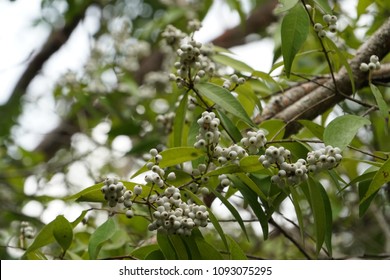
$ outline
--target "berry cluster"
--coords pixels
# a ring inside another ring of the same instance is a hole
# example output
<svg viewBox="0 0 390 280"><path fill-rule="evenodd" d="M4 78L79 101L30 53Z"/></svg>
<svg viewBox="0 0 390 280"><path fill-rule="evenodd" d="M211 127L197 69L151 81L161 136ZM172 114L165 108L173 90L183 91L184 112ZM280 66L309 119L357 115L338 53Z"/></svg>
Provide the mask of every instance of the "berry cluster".
<svg viewBox="0 0 390 280"><path fill-rule="evenodd" d="M162 196L156 200L157 207L153 214L154 221L148 225L148 229L151 231L156 230L165 232L171 234L187 235L187 236L191 235L192 229L198 226L204 227L207 226L209 214L205 205L200 206L193 204L188 204L182 201L180 192L178 188L172 186L165 189L164 196Z"/></svg>
<svg viewBox="0 0 390 280"><path fill-rule="evenodd" d="M215 147L218 143L221 134L218 128L220 121L216 116L214 112L204 111L202 115L197 122L200 126L199 133L196 138L196 141L194 145L195 148Z"/></svg>
<svg viewBox="0 0 390 280"><path fill-rule="evenodd" d="M342 159L341 151L338 147L333 148L332 146L326 146L326 147L315 151L309 152L307 156L308 170L311 172L319 172L323 170L326 170L331 169L335 167L339 164Z"/></svg>
<svg viewBox="0 0 390 280"><path fill-rule="evenodd" d="M245 83L245 78L241 77L240 78L235 74L234 74L230 76L230 79L226 79L223 84L223 87L229 90L231 87L233 82L234 85L235 83L235 87L239 85L241 85Z"/></svg>
<svg viewBox="0 0 390 280"><path fill-rule="evenodd" d="M360 70L364 72L376 70L379 70L381 66L379 59L377 55L371 55L370 60L370 62L368 64L363 62L360 64Z"/></svg>
<svg viewBox="0 0 390 280"><path fill-rule="evenodd" d="M260 129L261 130L255 131L257 132L251 131L247 132L247 137L242 138L241 140L241 144L248 150L249 154L257 154L259 151L259 149L264 147L267 142L264 131Z"/></svg>
<svg viewBox="0 0 390 280"><path fill-rule="evenodd" d="M115 207L118 203L123 203L124 199L125 188L122 182L120 182L115 178L106 178L104 181L104 185L101 189L101 190L104 195L104 200L108 201L108 205L111 207Z"/></svg>
<svg viewBox="0 0 390 280"><path fill-rule="evenodd" d="M35 235L33 227L31 226L29 222L25 221L22 221L20 225L20 234L25 238L30 239L34 238L34 234Z"/></svg>
<svg viewBox="0 0 390 280"><path fill-rule="evenodd" d="M331 33L335 33L337 31L337 27L336 25L337 21L337 17L335 15L325 14L323 17L323 19L326 25L324 26L323 24L319 23L315 23L314 25L314 29L317 33L317 35L321 38L325 38L327 34L326 33L325 29L327 28Z"/></svg>
<svg viewBox="0 0 390 280"><path fill-rule="evenodd" d="M145 180L147 183L151 183L156 185L160 188L164 188L164 182L163 178L165 174L165 171L161 168L159 166L160 161L161 163L162 157L158 152L157 149L152 149L150 150L150 154L154 160L147 163L147 168L152 171L152 174L149 175L149 174L145 176ZM173 172L173 176L171 173L170 177L172 180L175 175Z"/></svg>
<svg viewBox="0 0 390 280"><path fill-rule="evenodd" d="M283 147L277 147L271 146L266 149L265 154L260 156L259 160L265 168L275 167L279 171L271 177L271 181L281 187L289 185L296 185L308 179L308 172L318 172L331 169L338 165L342 158L341 152L339 148L334 148L331 146L327 146L318 150L309 152L306 159L298 159L296 163L291 163L291 152Z"/></svg>
<svg viewBox="0 0 390 280"><path fill-rule="evenodd" d="M238 164L239 160L246 156L247 154L246 150L240 146L239 146L235 144L231 146L226 148L223 148L219 146L215 147L214 152L214 156L217 157L218 163L222 165L230 161L234 163Z"/></svg>

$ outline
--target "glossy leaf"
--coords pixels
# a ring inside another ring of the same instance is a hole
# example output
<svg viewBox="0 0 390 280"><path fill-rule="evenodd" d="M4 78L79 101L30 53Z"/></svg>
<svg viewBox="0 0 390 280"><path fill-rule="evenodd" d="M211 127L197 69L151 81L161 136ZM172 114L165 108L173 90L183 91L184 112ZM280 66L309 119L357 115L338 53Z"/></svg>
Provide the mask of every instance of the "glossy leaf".
<svg viewBox="0 0 390 280"><path fill-rule="evenodd" d="M211 83L201 83L196 85L196 89L201 95L206 97L216 104L222 109L230 113L239 118L248 124L254 126L251 120L247 114L245 110L235 97L232 95L230 91L224 88Z"/></svg>
<svg viewBox="0 0 390 280"><path fill-rule="evenodd" d="M55 220L55 222L53 226L53 235L58 244L61 246L64 251L65 251L69 248L72 243L73 239L73 229L71 225L67 219L62 215L59 215Z"/></svg>
<svg viewBox="0 0 390 280"><path fill-rule="evenodd" d="M88 246L88 251L90 259L97 259L100 250L104 242L109 241L111 237L115 234L117 230L117 226L116 223L113 218L109 218L109 219L97 228L93 233L90 238Z"/></svg>
<svg viewBox="0 0 390 280"><path fill-rule="evenodd" d="M162 157L161 163L160 161L159 165L161 169L162 168L173 166L194 160L199 158L205 154L200 150L192 147L176 147L174 148L170 148L159 153ZM148 171L148 169L145 164L142 168L137 171L131 178L133 178L147 171Z"/></svg>
<svg viewBox="0 0 390 280"><path fill-rule="evenodd" d="M365 125L369 125L370 121L366 118L354 115L345 115L336 118L330 122L328 126L324 130L323 140L326 145L330 145L334 147L337 147L343 150L348 146L355 136L359 129Z"/></svg>
<svg viewBox="0 0 390 280"><path fill-rule="evenodd" d="M266 130L267 134L266 135L267 140L279 140L283 138L285 131L285 122L282 120L274 119L270 119L272 120L267 120L262 122L259 126L259 128Z"/></svg>
<svg viewBox="0 0 390 280"><path fill-rule="evenodd" d="M283 56L285 70L287 77L289 77L293 61L296 55L299 51L303 45L306 40L309 30L310 23L309 18L303 6L299 3L289 10L285 17L283 19L281 27L282 54Z"/></svg>

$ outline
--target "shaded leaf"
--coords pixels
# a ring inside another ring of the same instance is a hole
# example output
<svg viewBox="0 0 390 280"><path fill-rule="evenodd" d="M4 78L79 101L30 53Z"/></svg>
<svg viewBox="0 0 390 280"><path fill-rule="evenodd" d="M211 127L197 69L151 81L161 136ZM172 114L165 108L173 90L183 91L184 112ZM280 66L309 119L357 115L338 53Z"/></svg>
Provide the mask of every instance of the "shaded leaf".
<svg viewBox="0 0 390 280"><path fill-rule="evenodd" d="M90 259L96 259L102 246L104 242L108 241L114 235L117 230L117 226L113 218L109 218L108 220L98 227L92 235L91 235L88 246L88 251Z"/></svg>
<svg viewBox="0 0 390 280"><path fill-rule="evenodd" d="M289 10L285 17L283 18L281 28L281 45L284 64L287 77L289 77L293 61L296 55L306 40L307 36L309 32L309 27L310 23L309 18L304 8L301 4L296 4L293 8Z"/></svg>
<svg viewBox="0 0 390 280"><path fill-rule="evenodd" d="M330 122L328 126L325 128L323 138L325 145L330 145L334 147L337 147L343 150L348 146L355 136L358 130L365 125L369 125L370 121L366 118L354 115L345 115L336 118Z"/></svg>
<svg viewBox="0 0 390 280"><path fill-rule="evenodd" d="M201 255L202 260L222 260L223 258L221 254L210 244L203 239L204 238L196 237L195 240L197 246Z"/></svg>

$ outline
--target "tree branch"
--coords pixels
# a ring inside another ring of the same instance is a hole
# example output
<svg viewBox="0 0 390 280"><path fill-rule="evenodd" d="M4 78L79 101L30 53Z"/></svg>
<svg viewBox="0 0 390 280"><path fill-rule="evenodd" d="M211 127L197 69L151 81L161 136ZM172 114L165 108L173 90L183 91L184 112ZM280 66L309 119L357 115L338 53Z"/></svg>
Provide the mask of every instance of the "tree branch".
<svg viewBox="0 0 390 280"><path fill-rule="evenodd" d="M345 99L345 95L353 95L352 86L346 69L344 67L335 75L338 91L344 94L339 94L335 93L333 81L327 81L321 87L317 87L313 90L281 110L267 115L261 115L256 117L256 122L260 123L262 120L272 118L281 119L289 123L286 130L286 136L296 133L300 129L300 125L294 121L300 119L313 119L335 105L339 102ZM369 61L370 56L374 54L378 56L380 60L390 51L390 18L359 48L354 58L350 62L350 66L354 77L355 89L361 89L367 82L368 75L367 72L362 72L359 68L361 63Z"/></svg>

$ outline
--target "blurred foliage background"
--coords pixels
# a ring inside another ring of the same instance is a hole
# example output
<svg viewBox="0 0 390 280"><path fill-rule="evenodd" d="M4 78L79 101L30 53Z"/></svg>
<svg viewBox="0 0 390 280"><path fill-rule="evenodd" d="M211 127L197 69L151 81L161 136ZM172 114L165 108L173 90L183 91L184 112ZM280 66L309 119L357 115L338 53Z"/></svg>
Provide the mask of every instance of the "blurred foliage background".
<svg viewBox="0 0 390 280"><path fill-rule="evenodd" d="M223 1L149 0L128 1L120 0L41 0L41 16L32 25L46 27L51 31L41 48L29 60L9 99L0 106L0 259L20 258L25 245L20 238L21 221L30 222L36 234L47 222L47 213L64 214L72 222L83 210L100 207L101 203L69 203L62 198L102 181L106 176L115 175L126 180L145 163L144 155L152 148L164 149L169 146L174 115L179 97L184 93L168 80L175 54L161 39L161 32L170 24L187 33L187 23L192 19L204 20L209 14L213 5L226 6L241 19L238 25L225 31L210 42L218 51L256 41L273 40L275 69L281 57L280 40L280 27L283 14L274 12L279 2L274 0ZM360 151L346 149L344 162L338 169L340 179L328 174L318 178L326 188L333 210L333 249L335 258L390 258L390 185L383 186L364 216L359 218L359 185L369 184L372 176L354 183L353 179L370 172L372 166L363 161L381 161L371 155L386 159L389 151L388 119L383 119L378 112L368 112L373 126L363 128L351 144ZM41 101L29 96L28 87L39 75L44 64L55 59L54 54L67 44L69 37L86 18L93 18L96 26L89 35L89 56L84 66L77 71L64 71L53 88L41 97L52 103L58 119L56 128L44 135L33 149L24 149L18 140L21 136L22 116L35 117L28 112ZM225 231L234 238L249 258L263 259L300 259L305 257L291 239L301 241L294 210L289 201L285 201L275 215L268 240L263 242L261 229L251 212L239 197L234 197L233 203L241 213L247 227L248 240L237 224L221 208L219 200L215 200L213 206ZM350 57L390 15L390 5L385 1L346 1L329 1L340 21L335 44ZM246 110L253 116L281 89L329 73L327 63L319 49L314 33L308 38L302 50L303 55L294 63L290 79L286 79L282 72L272 71L272 79L251 81L244 89L259 100L246 102ZM155 236L147 231L147 221L138 216L131 220L119 216L120 228L112 237L110 244L104 247L99 257L104 258L127 255L135 248L156 242ZM73 243L66 258L86 258L85 252L90 236L108 215L103 211L87 210L83 221L75 230ZM325 126L331 118L347 113L362 115L368 109L353 102L343 101L317 118L318 123ZM214 57L224 76L249 67L236 61ZM201 231L206 240L222 249L221 241L209 227ZM356 98L365 102L376 103L366 86L355 93ZM310 209L302 196L302 215L305 224L313 223ZM387 103L390 98L387 79L379 84ZM47 248L47 256L58 257L58 244ZM313 136L306 127L295 135L296 139ZM312 254L314 241L306 235L306 250ZM319 1L305 1L314 6Z"/></svg>

